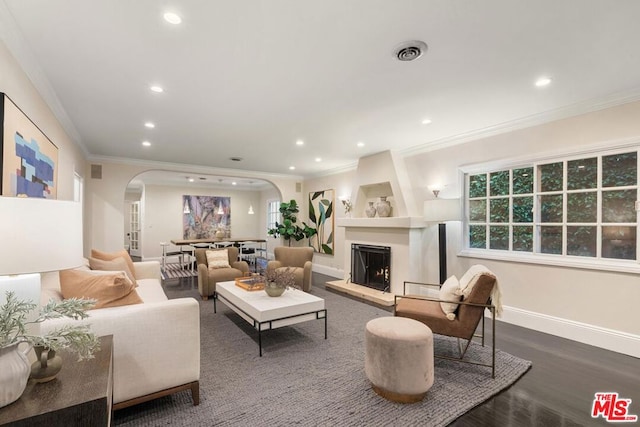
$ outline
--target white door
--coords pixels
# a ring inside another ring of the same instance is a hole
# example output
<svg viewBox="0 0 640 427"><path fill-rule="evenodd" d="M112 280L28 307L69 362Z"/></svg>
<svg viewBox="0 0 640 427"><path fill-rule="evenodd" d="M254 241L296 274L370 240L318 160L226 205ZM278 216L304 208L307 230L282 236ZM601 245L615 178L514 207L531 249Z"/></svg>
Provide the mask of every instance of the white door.
<svg viewBox="0 0 640 427"><path fill-rule="evenodd" d="M134 202L131 202L130 207L129 220L130 218L129 241L129 245L130 255L135 256L141 256L141 252L140 245L141 247L140 224L140 204L139 200Z"/></svg>

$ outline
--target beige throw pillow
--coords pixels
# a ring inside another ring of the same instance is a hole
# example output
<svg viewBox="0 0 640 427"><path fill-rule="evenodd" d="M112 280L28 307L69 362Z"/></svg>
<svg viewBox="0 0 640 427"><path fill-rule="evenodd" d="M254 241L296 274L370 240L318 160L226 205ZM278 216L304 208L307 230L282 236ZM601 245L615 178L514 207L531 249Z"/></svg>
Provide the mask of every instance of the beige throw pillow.
<svg viewBox="0 0 640 427"><path fill-rule="evenodd" d="M211 269L225 268L229 268L230 266L228 258L229 258L227 249L221 249L219 250L207 250L206 253L208 267Z"/></svg>
<svg viewBox="0 0 640 427"><path fill-rule="evenodd" d="M109 275L97 275L90 272L78 270L63 270L59 272L61 293L64 299L74 298L91 299L97 300L96 304L93 309L112 307L143 303L134 288L133 284L127 283L127 280L122 276L117 274Z"/></svg>
<svg viewBox="0 0 640 427"><path fill-rule="evenodd" d="M441 307L446 316L450 320L454 320L456 316L455 312L460 304L456 303L461 300L461 295L459 291L459 282L456 276L454 275L449 277L440 288L439 297L438 299L448 301L456 301L454 302L440 302Z"/></svg>
<svg viewBox="0 0 640 427"><path fill-rule="evenodd" d="M105 261L109 261L114 259L120 257L124 258L135 280L135 267L133 261L128 253L125 249L112 253L103 252L98 250L92 249L91 252L91 257L94 258L100 259Z"/></svg>
<svg viewBox="0 0 640 427"><path fill-rule="evenodd" d="M130 271L129 267L126 261L123 257L117 257L112 260L108 261L103 260L96 258L89 258L89 263L91 270L96 270L113 272L117 271L124 272L130 283L136 284L136 280L132 271Z"/></svg>

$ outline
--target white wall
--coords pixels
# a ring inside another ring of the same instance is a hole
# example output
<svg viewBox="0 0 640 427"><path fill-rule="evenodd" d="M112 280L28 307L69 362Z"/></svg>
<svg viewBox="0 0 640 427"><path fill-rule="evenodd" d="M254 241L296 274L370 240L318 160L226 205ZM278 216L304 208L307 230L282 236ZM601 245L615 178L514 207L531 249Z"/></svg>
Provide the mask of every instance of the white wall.
<svg viewBox="0 0 640 427"><path fill-rule="evenodd" d="M40 129L58 148L58 164L56 165L58 184L57 198L61 200L73 200L73 189L74 171L84 178L85 174L85 159L84 154L79 145L69 137L43 99L15 59L2 42L0 42L0 92L4 92Z"/></svg>
<svg viewBox="0 0 640 427"><path fill-rule="evenodd" d="M215 189L208 190L186 186L169 186L145 185L144 202L144 216L142 220L142 255L144 259L160 257L162 252L160 243L183 238L183 195L230 197L231 227L231 238L260 238L260 225L265 221L260 221L260 214L248 215L248 209L250 204L256 208L260 202L260 191L234 191Z"/></svg>
<svg viewBox="0 0 640 427"><path fill-rule="evenodd" d="M504 304L510 308L504 316L532 328L549 321L557 326L563 324L576 333L608 334L600 328L636 335L628 338L640 355L640 317L635 303L640 299L640 283L637 274L618 273L574 268L466 258L455 255L461 248L460 223L449 223L449 273L461 275L471 264L482 263L497 274L502 288ZM580 150L598 144L613 145L618 141L636 138L640 144L640 101L608 109L475 141L461 145L409 157L405 159L408 172L415 182L415 197L424 199L430 197L427 185L437 182L449 184L443 193L445 197L459 196L461 191L459 167L471 164L541 155L551 155L569 150ZM435 254L428 259L430 274L425 279L432 281L437 280L437 255L435 243L429 243L428 253ZM437 233L431 230L434 242Z"/></svg>

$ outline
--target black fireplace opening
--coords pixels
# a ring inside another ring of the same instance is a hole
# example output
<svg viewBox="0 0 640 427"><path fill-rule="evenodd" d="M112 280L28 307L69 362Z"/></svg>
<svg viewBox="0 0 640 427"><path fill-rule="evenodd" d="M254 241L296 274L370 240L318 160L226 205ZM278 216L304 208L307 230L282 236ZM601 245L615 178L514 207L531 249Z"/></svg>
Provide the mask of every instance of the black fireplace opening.
<svg viewBox="0 0 640 427"><path fill-rule="evenodd" d="M390 274L391 248L386 246L378 246L352 243L351 248L351 282L382 291L389 291L390 287Z"/></svg>

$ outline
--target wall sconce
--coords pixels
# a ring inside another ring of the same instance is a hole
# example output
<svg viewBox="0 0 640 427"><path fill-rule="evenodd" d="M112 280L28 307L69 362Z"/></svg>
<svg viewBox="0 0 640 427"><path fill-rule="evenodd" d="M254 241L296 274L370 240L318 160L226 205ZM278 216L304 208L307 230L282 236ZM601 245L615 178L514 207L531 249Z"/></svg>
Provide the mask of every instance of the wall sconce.
<svg viewBox="0 0 640 427"><path fill-rule="evenodd" d="M251 203L248 211L249 216L250 215L253 215L254 213L254 211L252 206Z"/></svg>

